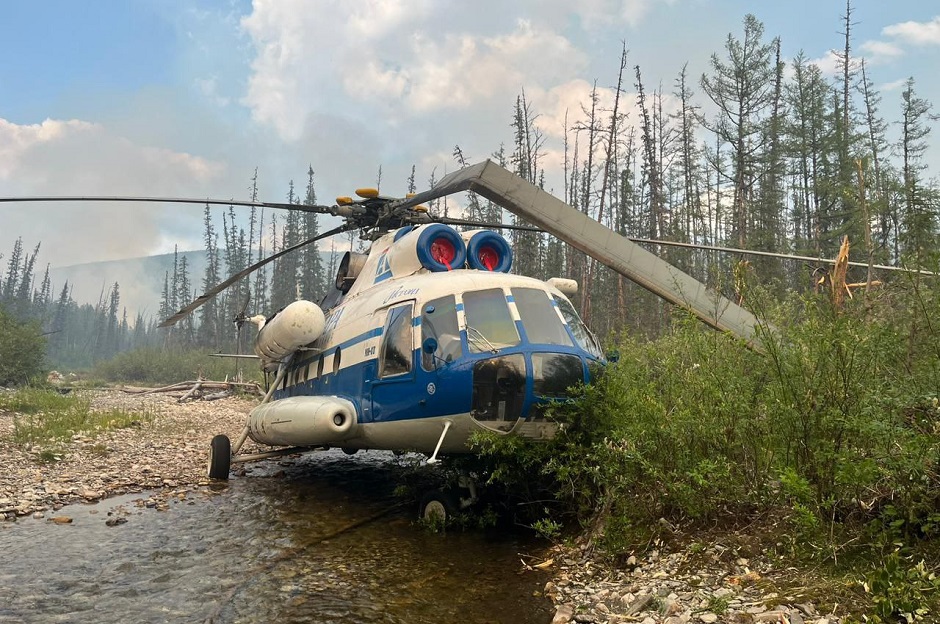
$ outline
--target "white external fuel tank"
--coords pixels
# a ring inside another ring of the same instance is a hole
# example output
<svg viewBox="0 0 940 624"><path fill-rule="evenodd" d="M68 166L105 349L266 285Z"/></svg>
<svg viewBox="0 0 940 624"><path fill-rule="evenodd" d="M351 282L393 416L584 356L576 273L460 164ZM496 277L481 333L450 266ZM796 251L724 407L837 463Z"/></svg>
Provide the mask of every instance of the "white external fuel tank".
<svg viewBox="0 0 940 624"><path fill-rule="evenodd" d="M263 444L282 446L319 446L338 445L344 440L351 437L356 433L357 413L355 406L348 400L337 397L311 396L294 396L259 405L253 409L249 416L248 423L251 439Z"/></svg>
<svg viewBox="0 0 940 624"><path fill-rule="evenodd" d="M321 336L325 327L325 318L322 310L314 303L304 300L298 300L288 305L268 320L260 330L255 340L254 351L263 361L272 362L280 361L301 347L312 342Z"/></svg>

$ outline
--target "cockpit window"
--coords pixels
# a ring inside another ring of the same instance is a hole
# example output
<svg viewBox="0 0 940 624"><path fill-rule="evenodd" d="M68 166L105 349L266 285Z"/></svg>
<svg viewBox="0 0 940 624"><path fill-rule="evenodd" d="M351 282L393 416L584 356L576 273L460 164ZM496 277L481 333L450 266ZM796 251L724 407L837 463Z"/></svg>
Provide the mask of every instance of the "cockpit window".
<svg viewBox="0 0 940 624"><path fill-rule="evenodd" d="M500 288L468 292L463 294L469 351L476 353L496 350L518 344L520 339L508 307L504 293Z"/></svg>
<svg viewBox="0 0 940 624"><path fill-rule="evenodd" d="M594 337L581 320L577 314L573 307L567 299L556 297L556 301L564 319L579 345L582 348L589 353L599 358L603 357L602 352Z"/></svg>
<svg viewBox="0 0 940 624"><path fill-rule="evenodd" d="M412 368L413 338L412 313L413 307L411 303L390 309L387 316L379 365L379 377L387 377L410 372Z"/></svg>
<svg viewBox="0 0 940 624"><path fill-rule="evenodd" d="M437 340L437 349L433 354L422 351L422 367L426 370L432 370L436 368L435 361L447 363L459 358L462 351L454 296L447 296L427 302L422 309L422 346L429 337Z"/></svg>
<svg viewBox="0 0 940 624"><path fill-rule="evenodd" d="M513 288L512 293L528 339L530 343L573 346L572 342L552 304L547 291L531 288Z"/></svg>
<svg viewBox="0 0 940 624"><path fill-rule="evenodd" d="M532 357L533 371L533 390L537 396L549 398L568 397L568 389L583 383L584 377L582 362L578 356L568 354L546 353L534 353Z"/></svg>

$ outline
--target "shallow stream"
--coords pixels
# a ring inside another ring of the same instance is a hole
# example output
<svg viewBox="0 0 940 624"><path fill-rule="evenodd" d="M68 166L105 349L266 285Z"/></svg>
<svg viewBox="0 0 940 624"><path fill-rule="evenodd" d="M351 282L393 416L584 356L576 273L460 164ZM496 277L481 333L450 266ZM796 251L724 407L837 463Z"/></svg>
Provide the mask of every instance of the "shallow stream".
<svg viewBox="0 0 940 624"><path fill-rule="evenodd" d="M549 601L536 595L548 578L539 571L522 572L520 559L537 548L500 533L466 532L430 533L413 522L417 510L395 506L396 472L385 454L348 457L333 451L305 456L283 468L271 463L215 492L199 491L172 498L167 512L138 506L133 502L148 497L140 494L108 499L95 505L73 505L46 516L70 516L71 525L29 518L0 524L0 622L306 622L329 623L544 623L552 620ZM128 520L114 527L105 523L120 516Z"/></svg>

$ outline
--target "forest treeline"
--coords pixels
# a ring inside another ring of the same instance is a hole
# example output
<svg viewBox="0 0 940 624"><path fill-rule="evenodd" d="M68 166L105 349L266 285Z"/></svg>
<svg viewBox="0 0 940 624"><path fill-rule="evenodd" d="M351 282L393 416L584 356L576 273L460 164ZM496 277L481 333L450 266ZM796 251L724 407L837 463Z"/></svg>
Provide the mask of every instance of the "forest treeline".
<svg viewBox="0 0 940 624"><path fill-rule="evenodd" d="M683 66L672 79L646 79L625 48L613 66L614 87L595 87L579 111L569 111L565 121L561 188L547 186L548 141L535 105L522 90L507 118L510 135L489 157L625 236L833 258L845 236L852 242L853 260L875 264L930 268L937 260L937 210L940 188L930 176L926 157L934 115L931 103L918 95L915 78L908 78L900 93L897 118L882 115L883 101L868 74L864 59L854 55L852 3L847 2L836 47L838 74L831 78L801 52L787 62L781 58L781 38L767 36L762 23L752 14L744 18L741 32L729 34L723 49L711 55L706 73L692 77ZM30 251L19 240L9 253L0 280L0 304L16 317L38 319L46 332L50 361L59 366L81 366L139 346L184 345L226 351L239 347L232 319L244 309L270 312L301 296L318 302L336 267L325 266L316 244L285 257L241 281L170 330L156 328L158 322L208 288L263 257L318 234L318 215L291 211L275 214L252 208L246 219L231 208L215 215L206 206L204 228L207 265L203 275L193 275L182 256L166 274L157 318L127 317L117 282L94 303L74 302L69 284L52 285L48 267L40 278L38 245ZM586 321L603 337L624 331L649 336L661 334L670 321L663 302L549 235L525 231L509 232L516 259L514 272L545 278L559 275L576 279L582 287L577 302ZM743 283L755 279L771 292L804 291L818 281L812 266L792 260L758 259L697 249L652 245L652 250L711 286L740 299ZM461 216L479 221L525 223L472 194ZM313 167L308 167L306 191L297 194L291 181L286 197L290 203L317 203ZM453 153L457 166L478 161L457 145ZM443 214L454 210L453 201L436 200L430 210ZM415 166L405 182L406 191L417 191ZM872 269L856 268L857 282L872 279ZM258 171L251 179L251 199L257 199ZM436 170L427 177L428 187L436 182Z"/></svg>

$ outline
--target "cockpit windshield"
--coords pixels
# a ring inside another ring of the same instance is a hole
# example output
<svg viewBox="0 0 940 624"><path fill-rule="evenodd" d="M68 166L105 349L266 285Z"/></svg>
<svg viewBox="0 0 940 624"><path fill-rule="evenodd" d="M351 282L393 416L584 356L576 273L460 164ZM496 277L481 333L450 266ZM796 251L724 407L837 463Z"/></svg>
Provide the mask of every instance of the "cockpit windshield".
<svg viewBox="0 0 940 624"><path fill-rule="evenodd" d="M549 295L545 290L530 288L513 288L512 293L529 342L535 344L543 344L573 346L572 342L560 318L555 310Z"/></svg>
<svg viewBox="0 0 940 624"><path fill-rule="evenodd" d="M555 298L559 309L564 319L579 345L582 348L589 353L599 358L603 358L603 353L593 335L584 324L574 309L570 302L563 298Z"/></svg>
<svg viewBox="0 0 940 624"><path fill-rule="evenodd" d="M463 296L469 350L474 353L493 351L519 344L520 338L509 310L505 295L501 288L466 292Z"/></svg>

